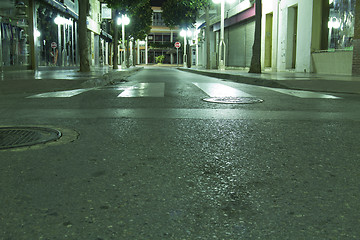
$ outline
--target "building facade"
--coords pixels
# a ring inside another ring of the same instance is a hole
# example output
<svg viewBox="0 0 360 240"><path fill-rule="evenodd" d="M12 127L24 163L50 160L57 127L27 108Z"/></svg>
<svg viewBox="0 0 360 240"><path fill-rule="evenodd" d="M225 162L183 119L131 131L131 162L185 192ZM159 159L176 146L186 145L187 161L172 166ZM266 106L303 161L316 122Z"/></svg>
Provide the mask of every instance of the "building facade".
<svg viewBox="0 0 360 240"><path fill-rule="evenodd" d="M267 0L262 2L262 54L261 58L262 68L274 71L284 71L309 72L331 74L351 74L353 51L353 45L355 14L355 0ZM227 68L249 67L252 54L252 47L254 39L255 21L255 1L247 0L237 0L232 3L225 3L225 26L226 64ZM197 56L199 60L198 65L205 66L206 55L206 40L210 41L210 58L212 67L216 69L220 29L220 7L215 4L210 12L210 24L211 32L209 36L205 36L204 17L200 18L199 27L200 33Z"/></svg>
<svg viewBox="0 0 360 240"><path fill-rule="evenodd" d="M0 38L0 66L2 70L33 69L44 66L61 67L79 66L78 39L78 15L79 11L78 0L2 0L0 4L0 21L1 25ZM90 47L89 59L92 66L97 66L105 63L109 63L108 59L111 37L107 32L101 30L101 6L99 0L90 0L90 10L87 19L88 38L87 43Z"/></svg>
<svg viewBox="0 0 360 240"><path fill-rule="evenodd" d="M182 63L182 58L183 57L179 56L179 61L176 55L177 53L174 46L174 43L179 40L180 35L179 34L179 28L171 29L165 26L164 22L162 18L162 11L160 7L152 7L153 13L153 19L152 24L151 31L147 38L148 53L146 54L148 55L147 59L149 64L156 64L156 57L163 55L165 57L163 63L170 64ZM143 48L143 53L145 50Z"/></svg>
<svg viewBox="0 0 360 240"><path fill-rule="evenodd" d="M31 38L34 33L32 32L33 6L28 0L21 1L8 0L0 1L0 23L1 27L0 36L0 66L2 70L13 69L25 69L30 68L32 61L30 53L32 48L34 47L34 43Z"/></svg>

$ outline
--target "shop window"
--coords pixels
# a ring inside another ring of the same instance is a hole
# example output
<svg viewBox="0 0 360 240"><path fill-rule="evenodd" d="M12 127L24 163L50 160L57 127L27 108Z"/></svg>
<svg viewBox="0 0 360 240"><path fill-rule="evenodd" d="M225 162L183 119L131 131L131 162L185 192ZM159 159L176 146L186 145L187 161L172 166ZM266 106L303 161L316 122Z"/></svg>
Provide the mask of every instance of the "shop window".
<svg viewBox="0 0 360 240"><path fill-rule="evenodd" d="M11 7L4 9L0 9L1 39L1 43L2 47L0 51L2 51L2 62L0 65L9 66L25 66L29 65L29 54L30 50L29 41L28 11L28 1L24 1L16 3Z"/></svg>
<svg viewBox="0 0 360 240"><path fill-rule="evenodd" d="M341 49L344 50L352 50L352 42L354 34L354 28L355 16L354 18L355 10L355 4L356 0L329 0L329 6L328 37L328 46L329 50Z"/></svg>

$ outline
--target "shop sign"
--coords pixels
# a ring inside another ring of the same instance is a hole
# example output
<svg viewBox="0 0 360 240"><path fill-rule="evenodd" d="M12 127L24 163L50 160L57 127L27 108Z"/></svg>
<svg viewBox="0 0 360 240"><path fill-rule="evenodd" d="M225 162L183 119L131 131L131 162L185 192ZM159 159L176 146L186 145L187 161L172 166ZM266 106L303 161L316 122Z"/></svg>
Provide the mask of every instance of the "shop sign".
<svg viewBox="0 0 360 240"><path fill-rule="evenodd" d="M107 6L107 4L101 4L101 11L102 19L112 19L112 9Z"/></svg>

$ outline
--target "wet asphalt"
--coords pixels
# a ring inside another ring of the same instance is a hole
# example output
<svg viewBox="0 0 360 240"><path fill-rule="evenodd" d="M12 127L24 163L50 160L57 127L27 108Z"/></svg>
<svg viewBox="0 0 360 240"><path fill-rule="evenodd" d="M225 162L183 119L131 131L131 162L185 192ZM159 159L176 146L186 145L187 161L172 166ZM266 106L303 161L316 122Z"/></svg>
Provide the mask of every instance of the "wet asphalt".
<svg viewBox="0 0 360 240"><path fill-rule="evenodd" d="M177 239L360 239L360 162L359 138L360 134L359 95L332 94L340 99L301 98L277 92L270 89L231 82L165 68L144 68L124 81L93 89L72 97L56 98L28 98L31 94L1 94L0 99L0 126L45 126L63 131L63 136L58 142L21 149L0 151L0 240L46 240ZM202 101L208 95L193 83L225 84L265 101L257 104L221 104ZM144 83L164 83L164 97L140 97L147 92ZM133 89L134 97L117 97L127 89Z"/></svg>

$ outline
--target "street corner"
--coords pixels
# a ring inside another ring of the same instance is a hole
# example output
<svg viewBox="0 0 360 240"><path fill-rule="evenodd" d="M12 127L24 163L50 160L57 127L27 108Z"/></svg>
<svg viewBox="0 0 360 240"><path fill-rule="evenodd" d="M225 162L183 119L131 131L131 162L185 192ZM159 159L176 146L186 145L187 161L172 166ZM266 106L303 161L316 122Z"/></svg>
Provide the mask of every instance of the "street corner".
<svg viewBox="0 0 360 240"><path fill-rule="evenodd" d="M128 77L144 69L144 67L140 67L134 66L136 67L132 67L125 69L120 70L115 70L104 75L103 77L104 81L104 85L113 85L117 83L128 82Z"/></svg>

